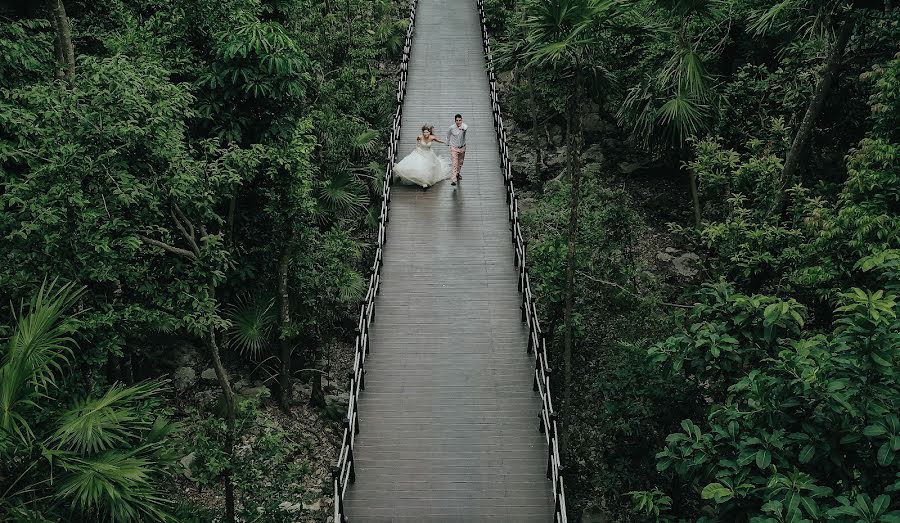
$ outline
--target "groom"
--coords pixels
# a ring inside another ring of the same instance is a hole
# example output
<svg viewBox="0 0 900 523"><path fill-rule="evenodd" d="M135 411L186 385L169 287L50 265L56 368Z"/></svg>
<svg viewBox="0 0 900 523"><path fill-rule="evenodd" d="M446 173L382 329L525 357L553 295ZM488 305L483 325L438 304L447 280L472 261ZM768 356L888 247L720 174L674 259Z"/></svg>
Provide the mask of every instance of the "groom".
<svg viewBox="0 0 900 523"><path fill-rule="evenodd" d="M463 121L461 114L455 114L455 123L451 125L447 133L447 142L450 148L452 168L451 169L451 185L455 186L461 178L460 171L464 162L466 147L466 133L468 126Z"/></svg>

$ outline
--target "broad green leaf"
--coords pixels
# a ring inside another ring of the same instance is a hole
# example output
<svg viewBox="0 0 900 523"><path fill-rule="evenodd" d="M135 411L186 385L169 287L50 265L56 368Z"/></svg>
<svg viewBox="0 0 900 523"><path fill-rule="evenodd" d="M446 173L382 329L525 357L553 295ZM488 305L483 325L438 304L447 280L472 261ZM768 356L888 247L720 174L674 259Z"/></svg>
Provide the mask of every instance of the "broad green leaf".
<svg viewBox="0 0 900 523"><path fill-rule="evenodd" d="M880 425L869 425L863 429L863 434L870 437L880 436L886 434L886 431L884 427Z"/></svg>
<svg viewBox="0 0 900 523"><path fill-rule="evenodd" d="M801 451L799 457L799 461L804 464L809 463L813 457L815 453L815 447L812 445L806 445Z"/></svg>

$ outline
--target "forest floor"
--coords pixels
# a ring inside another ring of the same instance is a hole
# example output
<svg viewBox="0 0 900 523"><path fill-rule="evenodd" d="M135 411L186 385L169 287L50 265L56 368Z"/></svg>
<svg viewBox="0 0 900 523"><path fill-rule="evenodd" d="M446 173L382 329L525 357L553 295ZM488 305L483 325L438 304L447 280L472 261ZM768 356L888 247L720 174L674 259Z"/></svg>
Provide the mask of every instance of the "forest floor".
<svg viewBox="0 0 900 523"><path fill-rule="evenodd" d="M235 470L236 512L249 522L248 514L256 513L270 521L290 521L294 523L321 522L329 520L333 511L331 469L336 458L343 430L340 420L344 417L348 398L346 380L336 378L347 375L352 364L352 346L340 346L332 350L327 362L323 385L327 403L325 408L310 406L311 373L300 372L301 378L293 382L293 400L289 413L278 407L266 380L261 377L260 367L234 362L229 369L238 401L252 400L247 414L238 420L239 438L235 445L236 463ZM212 521L222 514L224 492L221 481L215 472L218 458L213 445L204 444L222 427L220 418L216 414L220 393L217 385L196 349L189 348L175 360L182 364L174 373L178 393L172 399L173 416L182 423L182 448L174 486L181 496L180 502L196 521ZM197 381L177 383L187 368L195 369ZM253 489L242 489L243 484L254 485Z"/></svg>

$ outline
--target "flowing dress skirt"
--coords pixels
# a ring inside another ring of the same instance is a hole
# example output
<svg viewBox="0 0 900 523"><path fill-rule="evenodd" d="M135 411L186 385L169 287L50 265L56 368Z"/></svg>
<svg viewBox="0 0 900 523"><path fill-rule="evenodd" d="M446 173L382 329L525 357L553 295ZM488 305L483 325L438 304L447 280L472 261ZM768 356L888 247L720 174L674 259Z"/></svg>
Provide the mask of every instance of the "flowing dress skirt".
<svg viewBox="0 0 900 523"><path fill-rule="evenodd" d="M394 175L400 178L405 183L418 185L422 187L429 187L441 181L450 177L450 164L449 160L434 153L429 145L418 144L412 152L394 166Z"/></svg>

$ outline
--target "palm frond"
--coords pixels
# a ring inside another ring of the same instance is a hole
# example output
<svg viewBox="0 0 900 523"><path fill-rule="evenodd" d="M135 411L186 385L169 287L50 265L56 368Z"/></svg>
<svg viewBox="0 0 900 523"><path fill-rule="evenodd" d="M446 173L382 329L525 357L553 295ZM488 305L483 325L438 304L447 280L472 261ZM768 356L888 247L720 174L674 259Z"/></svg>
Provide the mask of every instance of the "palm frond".
<svg viewBox="0 0 900 523"><path fill-rule="evenodd" d="M650 89L650 81L646 81L629 89L624 101L617 113L617 118L624 124L631 128L632 134L639 139L645 146L649 146L656 121L656 111L654 107L654 96Z"/></svg>
<svg viewBox="0 0 900 523"><path fill-rule="evenodd" d="M359 272L352 270L347 272L338 289L340 298L343 302L348 303L362 298L366 291L368 282Z"/></svg>
<svg viewBox="0 0 900 523"><path fill-rule="evenodd" d="M753 16L749 29L758 36L768 33L781 26L786 15L789 11L796 9L801 2L797 0L782 0L765 10Z"/></svg>
<svg viewBox="0 0 900 523"><path fill-rule="evenodd" d="M359 213L368 204L362 184L349 172L349 169L335 174L326 181L320 191L320 199L324 208L336 216L345 216Z"/></svg>
<svg viewBox="0 0 900 523"><path fill-rule="evenodd" d="M708 114L708 108L694 99L686 96L682 93L678 93L659 108L656 114L658 120L672 139L678 143L683 143L692 136L697 134L703 127L704 122Z"/></svg>
<svg viewBox="0 0 900 523"><path fill-rule="evenodd" d="M264 351L272 341L272 333L276 319L273 311L274 305L274 299L253 299L246 296L240 296L235 304L228 305L225 315L231 322L232 326L229 330L229 347L238 349L243 354L247 355L256 361Z"/></svg>
<svg viewBox="0 0 900 523"><path fill-rule="evenodd" d="M64 315L83 295L84 287L77 288L73 282L57 288L55 280L48 285L45 280L37 294L33 296L27 306L23 303L20 307L15 328L7 346L0 369L0 429L16 436L23 442L32 441L33 434L26 420L17 410L28 405L36 406L29 398L34 394L44 392L55 383L56 379L76 343L70 336L75 330L74 317Z"/></svg>
<svg viewBox="0 0 900 523"><path fill-rule="evenodd" d="M354 137L352 143L353 147L364 154L369 155L373 154L380 146L379 139L379 131L371 129L367 129Z"/></svg>
<svg viewBox="0 0 900 523"><path fill-rule="evenodd" d="M384 23L378 26L377 33L379 38L383 43L384 49L392 56L400 52L405 41L405 35L408 25L408 19L397 19L388 23Z"/></svg>
<svg viewBox="0 0 900 523"><path fill-rule="evenodd" d="M141 433L152 428L151 422L142 416L138 408L139 403L159 393L163 388L163 383L151 381L128 387L118 384L114 385L101 397L78 400L60 416L58 427L52 436L49 443L54 447L79 454L93 454L109 450L121 445L126 446Z"/></svg>
<svg viewBox="0 0 900 523"><path fill-rule="evenodd" d="M60 464L66 473L58 488L57 497L65 501L69 501L72 509L86 513L99 512L112 522L170 521L171 517L167 513L171 503L167 498L161 496L151 480L153 462L136 452L109 451L89 458L68 458L61 460Z"/></svg>
<svg viewBox="0 0 900 523"><path fill-rule="evenodd" d="M709 90L712 80L700 55L688 46L679 46L679 50L673 55L671 59L661 72L659 78L660 88L665 89L673 84L678 91L688 93L692 97L698 99L706 99L709 94Z"/></svg>

